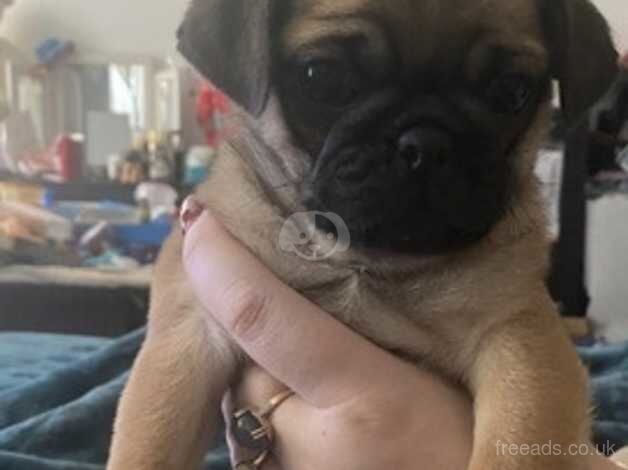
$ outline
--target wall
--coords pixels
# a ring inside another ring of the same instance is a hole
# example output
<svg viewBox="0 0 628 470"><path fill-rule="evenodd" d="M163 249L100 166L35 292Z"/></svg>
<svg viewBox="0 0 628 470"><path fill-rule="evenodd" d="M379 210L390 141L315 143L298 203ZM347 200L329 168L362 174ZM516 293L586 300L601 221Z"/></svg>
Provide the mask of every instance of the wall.
<svg viewBox="0 0 628 470"><path fill-rule="evenodd" d="M587 235L587 282L591 299L590 313L602 333L610 340L624 340L628 338L628 198L624 196L611 196L589 203L589 215Z"/></svg>
<svg viewBox="0 0 628 470"><path fill-rule="evenodd" d="M589 291L592 300L590 312L602 333L612 340L628 339L628 289L626 288L628 276L628 197L608 197L589 204L587 263L587 272ZM609 20L620 50L628 51L628 0L593 0Z"/></svg>
<svg viewBox="0 0 628 470"><path fill-rule="evenodd" d="M147 54L162 58L172 53L173 49L175 31L189 0L108 0L104 1L84 0L18 0L16 4L8 9L0 27L0 36L5 36L24 50L31 51L39 41L48 36L56 36L74 39L84 52L100 54ZM611 21L619 46L628 49L628 0L593 0Z"/></svg>
<svg viewBox="0 0 628 470"><path fill-rule="evenodd" d="M44 38L54 36L73 39L80 47L79 53L89 56L117 55L148 55L160 58L165 58L173 53L175 33L189 0L108 0L104 1L84 0L18 0L16 4L8 8L0 26L0 36L4 36L24 51L31 55L36 45Z"/></svg>
<svg viewBox="0 0 628 470"><path fill-rule="evenodd" d="M620 50L624 50L628 49L628 0L592 0L605 15L609 21L613 30L613 32Z"/></svg>

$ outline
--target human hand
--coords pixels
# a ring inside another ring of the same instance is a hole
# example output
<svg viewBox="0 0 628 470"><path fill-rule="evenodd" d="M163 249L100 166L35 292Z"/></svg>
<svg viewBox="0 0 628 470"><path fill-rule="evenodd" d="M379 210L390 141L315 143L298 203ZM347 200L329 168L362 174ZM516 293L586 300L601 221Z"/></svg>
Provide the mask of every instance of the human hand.
<svg viewBox="0 0 628 470"><path fill-rule="evenodd" d="M235 240L211 214L198 208L184 212L187 228L184 250L184 261L196 294L206 309L225 329L258 366L250 366L224 405L227 416L242 406L261 409L276 395L288 388L297 393L275 410L270 419L276 434L274 451L262 468L266 470L332 470L393 468L397 470L413 470L424 466L433 469L463 469L467 467L472 449L473 421L471 401L463 392L439 378L380 349L339 322L281 282L246 249ZM256 454L248 455L231 440L235 463L254 458ZM596 458L591 461L591 469L617 469L608 460Z"/></svg>
<svg viewBox="0 0 628 470"><path fill-rule="evenodd" d="M277 435L275 453L263 469L280 468L295 470L320 469L416 469L419 462L429 462L430 469L459 469L467 466L471 446L472 414L470 401L464 393L433 375L401 360L377 347L334 319L281 282L248 251L229 235L209 213L204 213L187 233L185 245L185 264L202 303L252 359L263 368L250 367L233 396L233 404L263 407L269 399L288 387L298 394L279 406L270 419Z"/></svg>

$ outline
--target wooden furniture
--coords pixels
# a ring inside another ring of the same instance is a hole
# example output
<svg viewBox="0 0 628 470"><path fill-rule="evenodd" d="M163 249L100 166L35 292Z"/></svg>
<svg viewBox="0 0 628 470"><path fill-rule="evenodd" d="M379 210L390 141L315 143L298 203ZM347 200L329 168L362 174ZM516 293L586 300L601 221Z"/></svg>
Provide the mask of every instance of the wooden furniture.
<svg viewBox="0 0 628 470"><path fill-rule="evenodd" d="M124 273L72 268L14 266L0 269L0 331L26 331L116 337L145 325L148 306L149 285L152 273L150 268Z"/></svg>

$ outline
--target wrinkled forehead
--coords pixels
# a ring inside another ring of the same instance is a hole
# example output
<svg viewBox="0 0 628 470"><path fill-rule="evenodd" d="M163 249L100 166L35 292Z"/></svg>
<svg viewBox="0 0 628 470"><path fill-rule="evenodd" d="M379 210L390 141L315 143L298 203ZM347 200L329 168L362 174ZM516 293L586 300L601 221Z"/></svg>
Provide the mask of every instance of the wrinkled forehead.
<svg viewBox="0 0 628 470"><path fill-rule="evenodd" d="M494 47L503 47L526 54L537 67L543 67L546 57L536 0L292 0L292 5L282 37L282 46L290 52L298 50L329 38L344 36L362 36L370 42L369 47L382 53L390 53L392 48L405 67L419 66L435 62L456 61L456 54L467 56L472 48L478 49Z"/></svg>

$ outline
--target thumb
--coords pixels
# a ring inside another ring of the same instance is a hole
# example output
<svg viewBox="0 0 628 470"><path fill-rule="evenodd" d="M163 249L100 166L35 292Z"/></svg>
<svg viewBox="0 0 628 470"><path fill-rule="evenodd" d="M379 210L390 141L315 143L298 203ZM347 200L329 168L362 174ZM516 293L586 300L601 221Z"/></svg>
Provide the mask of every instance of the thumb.
<svg viewBox="0 0 628 470"><path fill-rule="evenodd" d="M343 402L371 386L374 375L393 374L406 365L349 329L283 283L250 252L232 237L210 212L202 210L197 201L191 199L183 206L182 219L186 234L184 242L184 264L195 292L201 302L252 359L275 378L289 387L312 405L326 408Z"/></svg>

